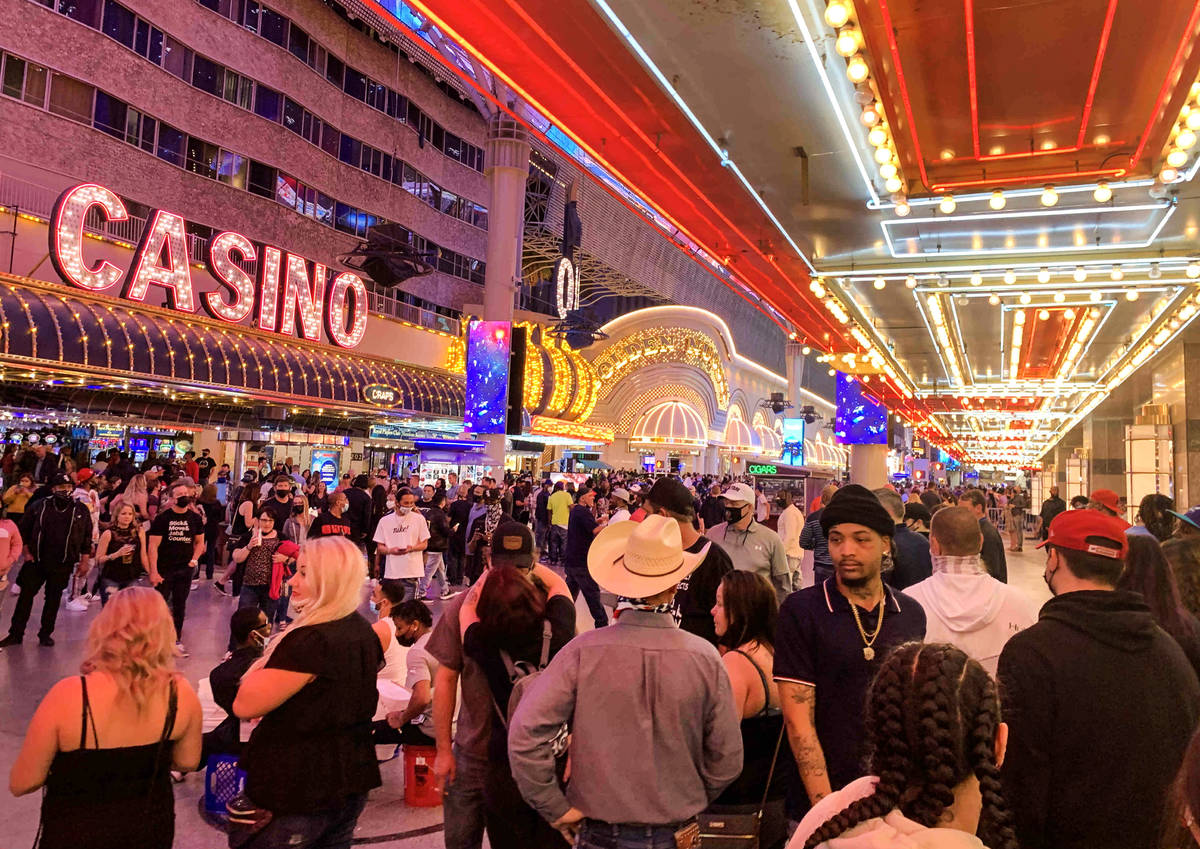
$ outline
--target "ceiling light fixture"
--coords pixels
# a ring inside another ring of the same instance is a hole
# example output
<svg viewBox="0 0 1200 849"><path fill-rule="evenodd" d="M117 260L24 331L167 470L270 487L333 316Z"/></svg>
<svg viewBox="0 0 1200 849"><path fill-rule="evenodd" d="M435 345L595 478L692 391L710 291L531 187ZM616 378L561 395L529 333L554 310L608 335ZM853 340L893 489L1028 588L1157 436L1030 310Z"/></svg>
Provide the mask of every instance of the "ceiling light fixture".
<svg viewBox="0 0 1200 849"><path fill-rule="evenodd" d="M866 80L869 75L869 69L865 61L859 56L854 56L847 64L847 78L853 83L857 84Z"/></svg>
<svg viewBox="0 0 1200 849"><path fill-rule="evenodd" d="M1042 267L1039 271L1037 277L1038 282L1044 284L1049 282L1051 278L1051 273L1049 267Z"/></svg>
<svg viewBox="0 0 1200 849"><path fill-rule="evenodd" d="M918 284L918 279L914 276L910 275L905 278L905 284L908 289L915 289Z"/></svg>
<svg viewBox="0 0 1200 849"><path fill-rule="evenodd" d="M957 205L953 195L943 195L939 204L940 211L945 214L952 214L956 209Z"/></svg>
<svg viewBox="0 0 1200 849"><path fill-rule="evenodd" d="M1058 195L1053 185L1047 184L1044 188L1040 198L1041 204L1047 207L1051 207L1057 204L1058 200Z"/></svg>
<svg viewBox="0 0 1200 849"><path fill-rule="evenodd" d="M883 290L886 286L886 282L885 278L881 277L877 277L873 282L873 287L877 290Z"/></svg>
<svg viewBox="0 0 1200 849"><path fill-rule="evenodd" d="M850 16L850 9L849 5L841 0L830 0L824 12L824 18L826 22L831 28L836 29L846 24Z"/></svg>
<svg viewBox="0 0 1200 849"><path fill-rule="evenodd" d="M1121 281L1124 276L1123 269L1119 266L1113 266L1110 272L1110 279L1114 281Z"/></svg>
<svg viewBox="0 0 1200 849"><path fill-rule="evenodd" d="M852 27L846 27L840 31L835 43L835 48L840 55L848 58L854 56L860 48L862 43L862 37L858 30Z"/></svg>
<svg viewBox="0 0 1200 849"><path fill-rule="evenodd" d="M999 190L993 191L989 200L989 204L990 208L997 211L1003 209L1006 205L1006 199L1003 191Z"/></svg>
<svg viewBox="0 0 1200 849"><path fill-rule="evenodd" d="M1096 203L1107 203L1112 197L1113 193L1107 182L1099 182L1093 192L1093 197Z"/></svg>
<svg viewBox="0 0 1200 849"><path fill-rule="evenodd" d="M1087 277L1087 272L1085 267L1081 265L1075 267L1073 274L1073 279L1077 282L1084 282Z"/></svg>
<svg viewBox="0 0 1200 849"><path fill-rule="evenodd" d="M1005 271L1003 277L1004 282L1009 285L1015 284L1017 278L1014 270L1010 268Z"/></svg>

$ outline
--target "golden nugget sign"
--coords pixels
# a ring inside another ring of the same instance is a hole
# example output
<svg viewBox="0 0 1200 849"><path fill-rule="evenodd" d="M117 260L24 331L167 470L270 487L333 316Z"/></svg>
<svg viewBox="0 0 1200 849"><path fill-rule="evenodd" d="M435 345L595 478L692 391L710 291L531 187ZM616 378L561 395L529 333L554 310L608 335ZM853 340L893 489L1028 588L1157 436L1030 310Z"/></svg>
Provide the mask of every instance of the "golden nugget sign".
<svg viewBox="0 0 1200 849"><path fill-rule="evenodd" d="M344 348L358 347L365 333L368 307L365 284L352 272L339 272L327 285L328 267L269 245L257 245L241 234L229 231L216 234L210 242L210 270L223 288L202 294L201 305L212 318L238 325L250 318L259 329L321 342L322 325L330 341ZM56 270L64 280L94 293L115 286L126 272L104 259L93 267L83 257L84 223L91 209L99 208L108 221L124 221L130 217L121 199L109 189L91 183L64 191L54 206L50 231L50 255ZM152 285L165 288L169 307L190 314L197 310L183 217L156 209L147 224L122 291L122 298L144 302ZM258 262L257 281L233 261L235 254L242 262Z"/></svg>

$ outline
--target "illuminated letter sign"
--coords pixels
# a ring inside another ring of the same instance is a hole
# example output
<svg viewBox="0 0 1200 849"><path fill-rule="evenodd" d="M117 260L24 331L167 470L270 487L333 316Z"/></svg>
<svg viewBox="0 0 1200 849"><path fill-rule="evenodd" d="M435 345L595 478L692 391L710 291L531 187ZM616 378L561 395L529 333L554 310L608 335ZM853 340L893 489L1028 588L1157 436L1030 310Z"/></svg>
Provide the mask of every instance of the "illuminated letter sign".
<svg viewBox="0 0 1200 849"><path fill-rule="evenodd" d="M54 205L50 230L52 263L59 276L85 290L98 291L114 286L123 274L122 270L106 260L93 269L85 262L82 252L84 222L89 211L96 206L102 208L109 221L128 221L128 213L120 198L106 188L87 183L64 192Z"/></svg>
<svg viewBox="0 0 1200 849"><path fill-rule="evenodd" d="M570 311L578 310L580 297L578 271L572 259L564 256L557 261L555 269L557 311L560 319L565 319Z"/></svg>
<svg viewBox="0 0 1200 849"><path fill-rule="evenodd" d="M363 400L376 406L390 408L397 406L402 401L400 391L393 387L381 384L370 384L362 388Z"/></svg>
<svg viewBox="0 0 1200 849"><path fill-rule="evenodd" d="M751 475L773 475L777 474L777 468L775 465L765 464L750 464L747 469L747 473Z"/></svg>
<svg viewBox="0 0 1200 849"><path fill-rule="evenodd" d="M199 305L214 319L235 324L250 322L263 330L320 342L322 324L330 341L344 349L359 346L365 334L369 304L365 282L353 272L339 272L328 286L329 268L270 245L256 245L242 234L227 231L215 235L209 243L209 268L220 288L203 293ZM107 222L128 221L128 211L119 197L108 188L85 183L65 191L55 203L49 230L50 259L63 281L96 293L117 286L126 271L105 260L91 267L83 257L84 231L88 214L97 206ZM164 210L156 210L142 234L122 296L144 303L152 285L167 289L167 307L191 314L197 310L184 217ZM258 263L257 280L237 263Z"/></svg>

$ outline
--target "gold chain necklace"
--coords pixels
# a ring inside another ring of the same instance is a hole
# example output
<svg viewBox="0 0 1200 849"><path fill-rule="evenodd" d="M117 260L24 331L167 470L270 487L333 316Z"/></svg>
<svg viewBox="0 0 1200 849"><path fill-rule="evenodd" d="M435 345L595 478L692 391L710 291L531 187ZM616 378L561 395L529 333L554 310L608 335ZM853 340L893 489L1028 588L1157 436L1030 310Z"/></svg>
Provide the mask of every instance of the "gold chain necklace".
<svg viewBox="0 0 1200 849"><path fill-rule="evenodd" d="M874 660L875 654L873 644L880 634L884 615L884 609L886 605L886 590L879 604L879 613L876 628L869 636L863 626L856 605L853 600L848 599L856 626L864 642L863 655L866 661Z"/></svg>

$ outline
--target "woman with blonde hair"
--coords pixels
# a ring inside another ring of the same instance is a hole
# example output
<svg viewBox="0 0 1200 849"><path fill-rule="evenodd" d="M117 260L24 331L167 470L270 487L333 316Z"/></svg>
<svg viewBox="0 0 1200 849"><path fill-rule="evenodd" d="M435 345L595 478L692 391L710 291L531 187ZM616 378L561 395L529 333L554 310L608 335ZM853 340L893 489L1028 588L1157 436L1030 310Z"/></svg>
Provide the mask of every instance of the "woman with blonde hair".
<svg viewBox="0 0 1200 849"><path fill-rule="evenodd" d="M110 513L116 510L120 504L130 504L134 507L138 522L147 522L150 517L148 503L149 496L147 482L144 474L139 473L131 477L124 491L110 500Z"/></svg>
<svg viewBox="0 0 1200 849"><path fill-rule="evenodd" d="M136 519L136 510L131 503L123 503L115 510L113 524L101 534L97 551L96 564L99 568L97 587L102 606L107 604L110 592L114 587L121 590L131 586L140 576L148 564L147 539Z"/></svg>
<svg viewBox="0 0 1200 849"><path fill-rule="evenodd" d="M287 845L293 849L348 849L356 823L366 802L367 792L382 783L373 745L371 723L377 702L376 675L384 657L380 642L368 621L356 611L362 600L362 553L344 537L322 537L308 541L300 550L296 574L291 580L293 604L300 613L291 627L274 641L243 677L233 708L240 720L262 718L249 740L239 765L248 773L244 796L230 804L231 820L252 833L244 847Z"/></svg>
<svg viewBox="0 0 1200 849"><path fill-rule="evenodd" d="M198 698L186 680L174 670L175 629L163 596L151 588L133 587L118 592L102 609L89 629L81 675L60 680L45 696L29 724L24 743L10 773L10 791L18 797L44 787L39 844L42 849L75 849L84 844L90 849L125 849L130 846L169 849L174 838L174 804L170 770L195 770L200 760L202 715Z"/></svg>

